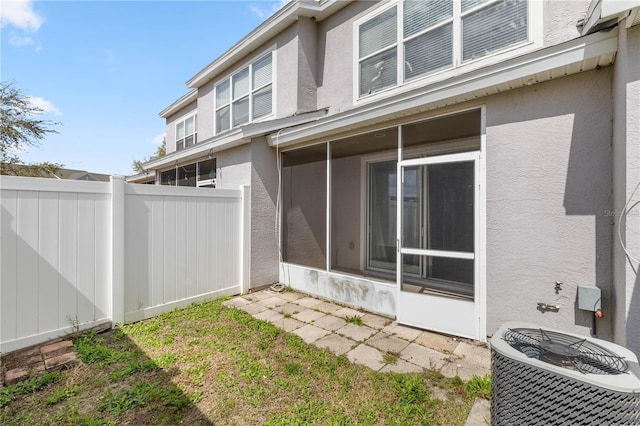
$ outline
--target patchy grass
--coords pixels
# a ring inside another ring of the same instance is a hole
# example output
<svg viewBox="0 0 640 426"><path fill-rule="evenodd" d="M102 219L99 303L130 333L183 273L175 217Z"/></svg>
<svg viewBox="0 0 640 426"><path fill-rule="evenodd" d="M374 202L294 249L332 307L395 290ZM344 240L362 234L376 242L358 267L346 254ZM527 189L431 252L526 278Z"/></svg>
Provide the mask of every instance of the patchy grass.
<svg viewBox="0 0 640 426"><path fill-rule="evenodd" d="M120 326L115 330L100 334L88 333L77 338L74 343L83 364L63 372L46 375L0 391L0 425L39 425L62 424L86 425L153 424L263 424L272 425L333 424L337 425L366 424L412 425L417 424L463 425L475 396L485 396L490 386L489 378L475 378L467 384L459 379L447 379L434 370L419 374L378 373L362 366L351 364L345 356L339 356L306 344L298 336L284 332L269 323L257 320L241 310L223 307L220 300L167 313L146 321ZM391 364L397 360L397 354L387 354L384 361Z"/></svg>
<svg viewBox="0 0 640 426"><path fill-rule="evenodd" d="M466 384L465 389L468 394L473 397L477 396L486 399L490 399L491 391L491 379L489 375L485 375L487 376L481 377L475 376L470 380Z"/></svg>
<svg viewBox="0 0 640 426"><path fill-rule="evenodd" d="M352 315L354 316L346 316L344 319L346 323L361 326L365 325L361 317L357 315Z"/></svg>
<svg viewBox="0 0 640 426"><path fill-rule="evenodd" d="M399 354L394 352L385 352L383 356L383 361L385 364L389 364L393 365L397 364L397 362L399 358Z"/></svg>
<svg viewBox="0 0 640 426"><path fill-rule="evenodd" d="M60 373L56 372L45 372L42 376L29 379L11 386L4 387L0 392L0 409L8 405L18 396L26 394L34 393L47 386L55 382L59 379Z"/></svg>

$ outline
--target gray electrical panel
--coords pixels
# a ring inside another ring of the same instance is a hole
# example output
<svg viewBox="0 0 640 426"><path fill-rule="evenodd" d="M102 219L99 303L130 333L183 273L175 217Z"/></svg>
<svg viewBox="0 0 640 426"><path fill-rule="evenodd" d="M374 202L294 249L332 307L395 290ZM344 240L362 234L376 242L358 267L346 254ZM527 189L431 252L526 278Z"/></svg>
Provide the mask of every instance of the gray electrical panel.
<svg viewBox="0 0 640 426"><path fill-rule="evenodd" d="M577 288L578 308L582 310L595 311L601 309L601 292L600 288L593 286L578 286Z"/></svg>

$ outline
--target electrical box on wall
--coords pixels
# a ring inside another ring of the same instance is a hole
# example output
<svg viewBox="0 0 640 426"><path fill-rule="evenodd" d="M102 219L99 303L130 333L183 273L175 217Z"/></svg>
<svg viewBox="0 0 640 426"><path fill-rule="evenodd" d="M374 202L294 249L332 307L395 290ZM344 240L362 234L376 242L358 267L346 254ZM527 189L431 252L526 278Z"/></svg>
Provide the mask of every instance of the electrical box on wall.
<svg viewBox="0 0 640 426"><path fill-rule="evenodd" d="M582 310L592 311L596 311L601 309L601 289L597 287L593 286L578 286L577 288L578 308Z"/></svg>

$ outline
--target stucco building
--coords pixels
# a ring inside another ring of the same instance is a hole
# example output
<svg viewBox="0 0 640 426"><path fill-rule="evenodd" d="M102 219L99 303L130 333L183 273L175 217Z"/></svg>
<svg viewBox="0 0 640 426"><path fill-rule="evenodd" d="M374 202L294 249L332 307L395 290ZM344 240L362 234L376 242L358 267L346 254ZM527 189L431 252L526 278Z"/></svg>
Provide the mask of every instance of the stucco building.
<svg viewBox="0 0 640 426"><path fill-rule="evenodd" d="M640 195L640 89L640 1L481 0L417 1L375 1L293 0L188 81L189 92L159 113L167 122L167 156L145 164L151 172L128 180L161 184L227 188L251 185L251 287L258 288L278 281L305 292L389 316L412 326L483 340L507 320L526 320L542 326L606 338L640 351L640 289L636 272L640 250L640 215L632 208ZM601 297L590 310L581 309L578 287L599 288ZM605 316L594 318L597 302Z"/></svg>

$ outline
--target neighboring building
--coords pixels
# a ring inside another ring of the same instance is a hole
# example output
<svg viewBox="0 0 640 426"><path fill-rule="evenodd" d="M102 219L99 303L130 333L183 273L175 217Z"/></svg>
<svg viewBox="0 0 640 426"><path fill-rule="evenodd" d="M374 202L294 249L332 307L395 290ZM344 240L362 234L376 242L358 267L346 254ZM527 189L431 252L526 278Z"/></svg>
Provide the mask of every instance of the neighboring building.
<svg viewBox="0 0 640 426"><path fill-rule="evenodd" d="M254 289L278 281L308 293L397 318L404 324L484 340L506 320L524 320L553 328L588 334L590 330L640 352L640 286L636 285L638 264L624 253L640 256L640 219L637 208L621 219L621 212L640 198L634 191L640 180L640 1L485 0L352 2L331 0L293 0L187 82L190 91L160 113L167 123L167 155L144 165L155 173L156 184L227 187L251 186L251 285ZM593 312L578 308L578 285L601 289L603 318L596 321Z"/></svg>
<svg viewBox="0 0 640 426"><path fill-rule="evenodd" d="M38 171L40 177L58 179L91 181L106 182L110 182L110 175L90 172L82 170L69 169L65 168L60 168L54 173L42 170L43 171ZM0 174L5 175L13 175L13 172L0 171ZM11 166L17 168L24 167L19 164L15 164ZM30 167L28 164L26 167Z"/></svg>

